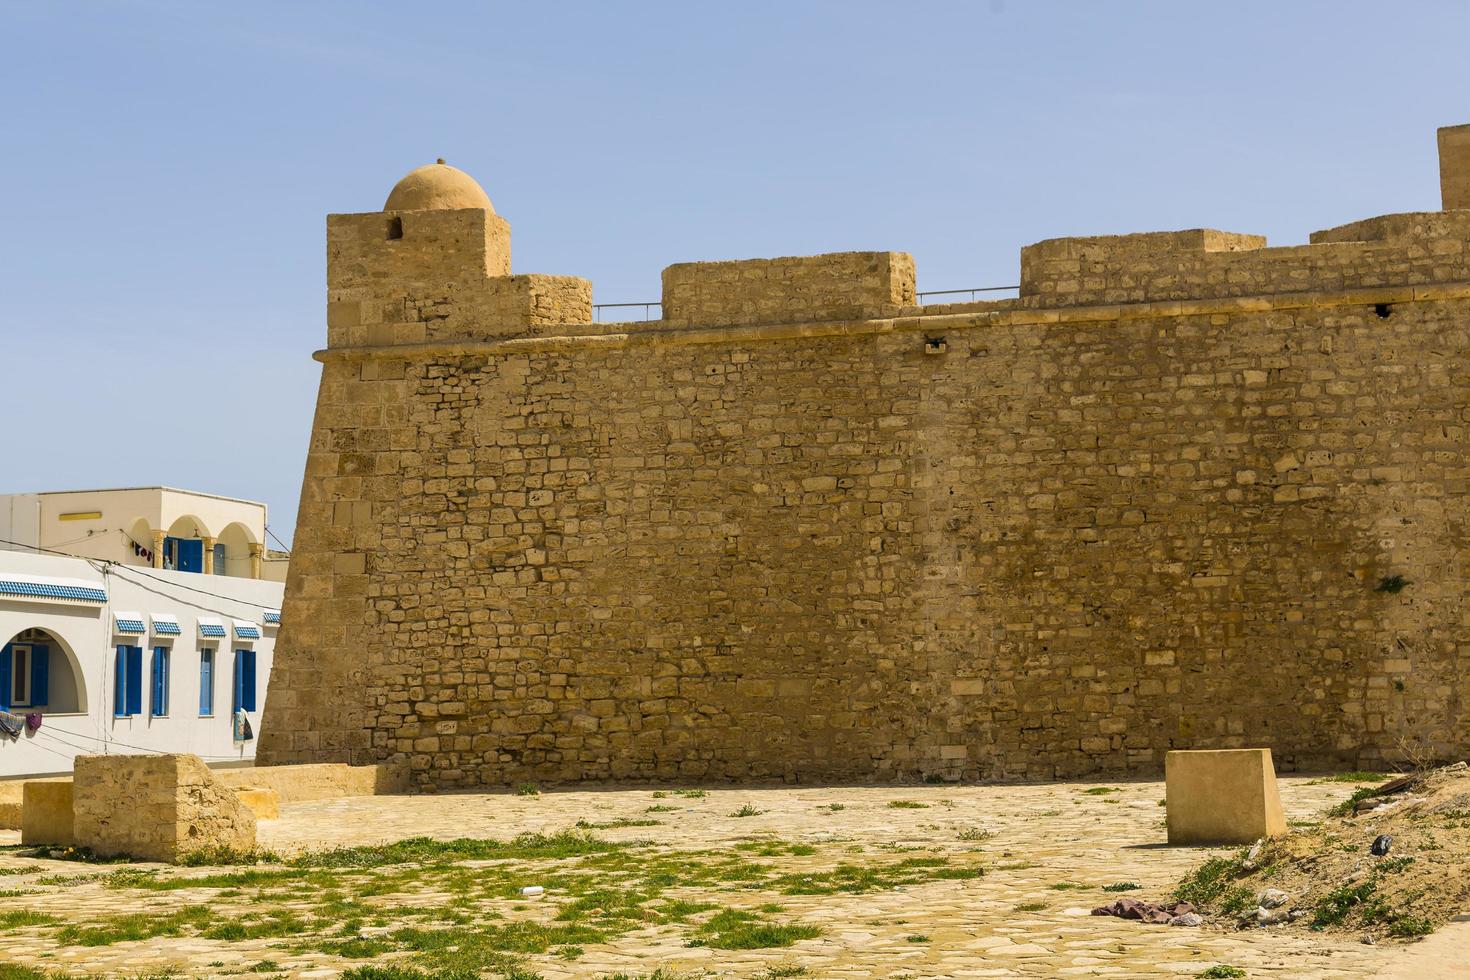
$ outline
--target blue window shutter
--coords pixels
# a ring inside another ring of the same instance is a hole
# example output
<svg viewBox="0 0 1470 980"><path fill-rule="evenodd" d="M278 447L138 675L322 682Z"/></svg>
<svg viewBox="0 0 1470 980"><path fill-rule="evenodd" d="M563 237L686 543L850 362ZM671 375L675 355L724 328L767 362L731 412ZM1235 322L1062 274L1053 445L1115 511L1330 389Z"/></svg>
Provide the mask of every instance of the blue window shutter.
<svg viewBox="0 0 1470 980"><path fill-rule="evenodd" d="M45 706L49 704L49 646L38 644L32 648L31 687L30 703L34 706Z"/></svg>
<svg viewBox="0 0 1470 980"><path fill-rule="evenodd" d="M122 716L126 715L126 670L127 646L119 645L116 649L116 655L114 677L114 716Z"/></svg>
<svg viewBox="0 0 1470 980"><path fill-rule="evenodd" d="M233 671L233 688L232 711L241 711L243 703L243 683L244 651L237 649L234 654Z"/></svg>
<svg viewBox="0 0 1470 980"><path fill-rule="evenodd" d="M199 711L201 716L212 714L213 690L212 664L213 658L213 650L206 649L201 651L200 668Z"/></svg>
<svg viewBox="0 0 1470 980"><path fill-rule="evenodd" d="M153 716L162 716L167 714L167 660L168 652L166 647L159 646L154 648L153 655L151 677L151 700L150 711Z"/></svg>
<svg viewBox="0 0 1470 980"><path fill-rule="evenodd" d="M12 670L14 655L11 644L6 644L0 654L0 710L9 710L11 706L11 700L13 687L12 682Z"/></svg>
<svg viewBox="0 0 1470 980"><path fill-rule="evenodd" d="M141 714L142 709L142 670L141 647L130 645L127 649L127 689L126 714L131 715Z"/></svg>
<svg viewBox="0 0 1470 980"><path fill-rule="evenodd" d="M245 651L246 665L244 673L244 709L248 711L255 711L257 707L256 702L256 654L253 648Z"/></svg>

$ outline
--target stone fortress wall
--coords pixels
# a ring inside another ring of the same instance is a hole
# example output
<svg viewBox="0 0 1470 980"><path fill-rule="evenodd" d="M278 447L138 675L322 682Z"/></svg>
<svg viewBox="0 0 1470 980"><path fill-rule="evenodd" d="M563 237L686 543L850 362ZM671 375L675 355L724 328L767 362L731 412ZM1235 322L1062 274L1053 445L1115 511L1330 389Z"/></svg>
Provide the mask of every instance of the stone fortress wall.
<svg viewBox="0 0 1470 980"><path fill-rule="evenodd" d="M262 763L405 760L423 789L565 780L758 780L1043 779L1099 772L1157 772L1168 749L1270 746L1283 769L1374 765L1421 745L1447 756L1470 748L1470 605L1465 601L1470 433L1470 209L1470 160L1470 126L1441 132L1443 212L1382 217L1315 234L1310 245L1271 249L1257 236L1198 231L1047 241L1023 250L1019 300L916 307L912 259L887 252L673 266L664 273L664 321L593 325L585 280L509 274L509 231L472 180L451 168L423 168L448 205L391 197L384 213L329 217L329 337L259 758Z"/></svg>

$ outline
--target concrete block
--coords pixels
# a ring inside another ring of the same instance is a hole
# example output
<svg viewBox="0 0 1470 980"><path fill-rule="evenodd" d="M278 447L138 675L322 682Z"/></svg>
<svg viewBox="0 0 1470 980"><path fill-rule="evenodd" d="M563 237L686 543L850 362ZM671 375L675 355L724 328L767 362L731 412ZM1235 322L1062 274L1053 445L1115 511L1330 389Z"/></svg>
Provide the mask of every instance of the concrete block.
<svg viewBox="0 0 1470 980"><path fill-rule="evenodd" d="M70 845L74 843L73 786L70 781L29 781L24 784L21 820L21 843L29 845Z"/></svg>
<svg viewBox="0 0 1470 980"><path fill-rule="evenodd" d="M1279 796L1270 748L1250 749L1169 751L1165 759L1168 840L1170 844L1241 844L1285 833L1286 823Z"/></svg>

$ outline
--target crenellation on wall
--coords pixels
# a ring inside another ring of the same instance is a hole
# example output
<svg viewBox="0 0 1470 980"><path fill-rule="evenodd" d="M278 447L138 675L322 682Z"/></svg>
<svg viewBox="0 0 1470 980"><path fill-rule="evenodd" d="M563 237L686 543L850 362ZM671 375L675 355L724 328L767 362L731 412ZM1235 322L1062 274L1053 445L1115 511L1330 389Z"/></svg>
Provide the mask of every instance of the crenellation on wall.
<svg viewBox="0 0 1470 980"><path fill-rule="evenodd" d="M1470 124L1440 128L1437 132L1437 141L1440 165L1440 180L1443 210L1470 209Z"/></svg>
<svg viewBox="0 0 1470 980"><path fill-rule="evenodd" d="M500 216L481 208L329 215L328 220L328 347L394 346L450 340L479 340L512 336L534 336L547 324L591 323L591 283L576 277L510 273L510 225Z"/></svg>
<svg viewBox="0 0 1470 980"><path fill-rule="evenodd" d="M1281 292L1338 290L1462 281L1470 277L1470 220L1454 212L1418 215L1389 215L1316 233L1309 245L1266 248L1258 236L1231 236L1209 232L1202 234L1234 240L1237 247L1210 248L1199 232L1164 233L1106 238L1060 239L1029 246L1022 251L1021 296L1024 306L1053 307L1268 295Z"/></svg>
<svg viewBox="0 0 1470 980"><path fill-rule="evenodd" d="M915 271L912 256L897 252L845 252L812 256L674 264L662 273L662 325L668 327L717 326L856 319L895 315L901 309L915 300Z"/></svg>

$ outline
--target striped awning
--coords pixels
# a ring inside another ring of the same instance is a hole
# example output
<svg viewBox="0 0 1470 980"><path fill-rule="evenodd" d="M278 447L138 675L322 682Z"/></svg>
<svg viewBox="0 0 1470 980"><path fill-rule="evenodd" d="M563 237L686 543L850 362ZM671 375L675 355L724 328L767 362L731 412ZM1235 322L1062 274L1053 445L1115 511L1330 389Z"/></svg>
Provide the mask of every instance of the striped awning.
<svg viewBox="0 0 1470 980"><path fill-rule="evenodd" d="M182 631L177 616L172 614L152 613L151 617L154 634L160 636L182 636Z"/></svg>
<svg viewBox="0 0 1470 980"><path fill-rule="evenodd" d="M101 603L107 601L107 592L100 584L84 580L7 574L0 578L0 598L40 599L66 602Z"/></svg>
<svg viewBox="0 0 1470 980"><path fill-rule="evenodd" d="M266 610L263 615L263 624L267 626L278 626L281 621L281 614L279 610Z"/></svg>
<svg viewBox="0 0 1470 980"><path fill-rule="evenodd" d="M199 637L207 639L222 639L228 637L224 624L218 619L199 617L198 622Z"/></svg>
<svg viewBox="0 0 1470 980"><path fill-rule="evenodd" d="M114 611L113 615L116 634L139 635L144 634L147 629L143 615L139 612Z"/></svg>
<svg viewBox="0 0 1470 980"><path fill-rule="evenodd" d="M247 621L237 620L233 620L234 635L240 639L261 639L261 633L259 624Z"/></svg>

